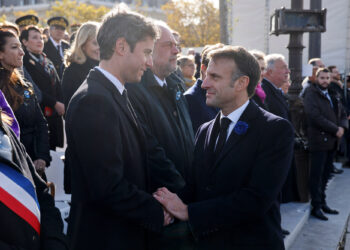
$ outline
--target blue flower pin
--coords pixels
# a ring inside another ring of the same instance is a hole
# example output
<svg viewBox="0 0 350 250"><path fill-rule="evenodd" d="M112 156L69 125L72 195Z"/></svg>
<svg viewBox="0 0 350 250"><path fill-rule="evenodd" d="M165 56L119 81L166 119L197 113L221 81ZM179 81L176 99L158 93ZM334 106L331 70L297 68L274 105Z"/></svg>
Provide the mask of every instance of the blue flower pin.
<svg viewBox="0 0 350 250"><path fill-rule="evenodd" d="M30 92L27 90L24 91L24 96L26 99L30 98Z"/></svg>
<svg viewBox="0 0 350 250"><path fill-rule="evenodd" d="M234 132L239 135L241 135L245 134L248 128L249 127L247 123L243 121L238 121L234 128Z"/></svg>
<svg viewBox="0 0 350 250"><path fill-rule="evenodd" d="M177 101L180 100L182 92L181 94L181 91L177 91L176 95L176 99Z"/></svg>

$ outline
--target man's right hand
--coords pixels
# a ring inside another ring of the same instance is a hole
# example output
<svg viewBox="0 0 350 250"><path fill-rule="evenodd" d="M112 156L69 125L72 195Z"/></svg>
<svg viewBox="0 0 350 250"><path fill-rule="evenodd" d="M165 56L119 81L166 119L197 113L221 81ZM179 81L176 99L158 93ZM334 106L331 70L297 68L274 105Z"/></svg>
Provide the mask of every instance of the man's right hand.
<svg viewBox="0 0 350 250"><path fill-rule="evenodd" d="M63 116L65 112L65 108L64 104L60 102L56 102L55 106L54 107L57 113L61 116Z"/></svg>
<svg viewBox="0 0 350 250"><path fill-rule="evenodd" d="M344 128L340 127L338 127L338 130L336 134L337 138L341 138L343 136L344 132Z"/></svg>

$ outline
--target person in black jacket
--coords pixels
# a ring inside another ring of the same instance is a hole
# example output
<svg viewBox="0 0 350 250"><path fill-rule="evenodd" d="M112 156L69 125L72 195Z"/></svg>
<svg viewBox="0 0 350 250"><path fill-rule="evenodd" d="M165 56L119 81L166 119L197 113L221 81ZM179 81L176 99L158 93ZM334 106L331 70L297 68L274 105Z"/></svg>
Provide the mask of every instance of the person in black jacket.
<svg viewBox="0 0 350 250"><path fill-rule="evenodd" d="M51 159L49 149L49 144L47 123L42 113L34 93L33 87L22 79L20 74L16 69L22 66L22 60L17 60L12 63L12 67L4 66L9 64L9 61L13 60L16 58L20 59L24 54L22 50L17 54L10 54L10 50L7 45L6 38L12 37L10 31L1 31L0 36L0 51L7 56L0 57L0 62L2 66L0 69L0 87L11 107L15 115L20 127L20 139L34 163L36 169L41 176L45 172L45 166L49 166ZM14 36L17 40L18 36Z"/></svg>
<svg viewBox="0 0 350 250"><path fill-rule="evenodd" d="M77 32L75 39L72 45L71 49L66 52L66 66L68 66L64 71L62 79L62 88L65 107L67 108L70 100L74 93L82 83L85 79L89 72L92 68L98 65L99 59L99 47L96 39L97 29L99 28L99 24L96 22L87 22L82 25Z"/></svg>
<svg viewBox="0 0 350 250"><path fill-rule="evenodd" d="M50 35L44 46L44 52L47 56L52 62L60 79L61 79L63 73L65 68L64 61L64 57L65 51L69 49L70 45L66 42L64 40L65 31L69 24L67 19L63 17L53 17L48 19L47 23L50 28Z"/></svg>
<svg viewBox="0 0 350 250"><path fill-rule="evenodd" d="M77 250L102 249L106 250L119 249L129 249L138 250L147 249L147 236L149 232L161 232L163 225L170 224L170 218L159 203L152 197L150 184L151 172L147 159L148 153L144 132L130 102L124 86L125 82L139 82L146 68L152 65L152 52L157 31L152 22L139 14L121 10L112 12L106 15L99 30L97 37L100 48L101 59L98 67L91 70L87 78L71 99L67 112L66 119L67 144L66 159L71 167L72 181L72 204L68 228L69 244L71 249Z"/></svg>
<svg viewBox="0 0 350 250"><path fill-rule="evenodd" d="M0 219L1 223L0 228L0 249L5 250L19 249L28 250L64 250L68 249L65 241L65 237L63 233L63 223L58 210L54 205L54 199L48 192L47 185L38 175L31 160L27 154L25 149L13 131L9 127L14 120L1 110L0 131ZM4 50L0 50L1 67L9 71L13 71L20 63L24 53L21 48L21 44L14 33L4 30L0 30L0 48L4 46Z"/></svg>
<svg viewBox="0 0 350 250"><path fill-rule="evenodd" d="M58 147L63 147L63 122L62 117L65 112L65 108L63 102L61 86L59 78L55 69L52 63L43 52L43 41L41 32L36 26L29 26L24 30L22 32L20 38L25 47L25 54L23 58L23 63L26 69L40 89L42 93L42 101L40 104L42 110L47 120L49 129L49 139L50 149L54 150Z"/></svg>
<svg viewBox="0 0 350 250"><path fill-rule="evenodd" d="M305 91L304 102L308 125L308 136L311 164L310 179L309 183L310 187L311 201L312 208L311 214L317 218L324 220L329 219L322 213L339 214L336 210L329 208L326 202L326 197L325 192L327 184L332 168L333 158L335 150L340 139L344 133L344 129L348 129L348 122L345 111L343 110L341 101L339 96L333 96L334 93L329 93L330 73L327 68L321 68L316 71L317 83L312 85Z"/></svg>

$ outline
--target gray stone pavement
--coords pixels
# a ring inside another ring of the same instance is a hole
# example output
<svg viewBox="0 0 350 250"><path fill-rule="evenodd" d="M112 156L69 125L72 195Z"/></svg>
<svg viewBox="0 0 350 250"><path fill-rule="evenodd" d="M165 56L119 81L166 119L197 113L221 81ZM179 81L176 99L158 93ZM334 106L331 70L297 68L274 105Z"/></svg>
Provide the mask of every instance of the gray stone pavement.
<svg viewBox="0 0 350 250"><path fill-rule="evenodd" d="M310 216L309 218L300 231L289 248L289 250L334 250L338 249L345 233L350 212L350 169L344 169L344 173L340 175L336 175L335 177L329 185L327 192L327 202L330 207L336 209L340 212L339 215L326 215L330 219L327 221L322 221ZM350 240L349 238L348 244L350 244ZM345 246L350 250L349 246Z"/></svg>

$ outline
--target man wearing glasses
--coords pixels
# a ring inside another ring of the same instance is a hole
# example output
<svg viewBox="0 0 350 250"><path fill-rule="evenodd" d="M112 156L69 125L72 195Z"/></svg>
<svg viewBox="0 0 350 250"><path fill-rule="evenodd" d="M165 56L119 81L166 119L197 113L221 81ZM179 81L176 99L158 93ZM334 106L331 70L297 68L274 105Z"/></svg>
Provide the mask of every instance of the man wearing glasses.
<svg viewBox="0 0 350 250"><path fill-rule="evenodd" d="M151 186L155 189L164 185L176 192L183 187L192 161L194 144L194 135L186 101L183 95L184 90L181 86L182 80L173 73L176 69L177 63L178 45L172 33L173 31L163 22L156 22L161 34L160 38L156 40L153 53L153 65L143 74L140 84L127 84L126 87L128 91L131 102L144 128L148 145L158 149L156 154L149 158L151 170ZM173 245L179 248L178 244L171 244L169 239L179 242L177 237L182 237L186 232L186 226L178 223L175 223L165 229L164 237L153 237L157 240L151 242L151 249L164 249L165 243L167 248ZM170 170L179 172L183 178L175 181L168 174ZM176 235L170 233L177 231Z"/></svg>

